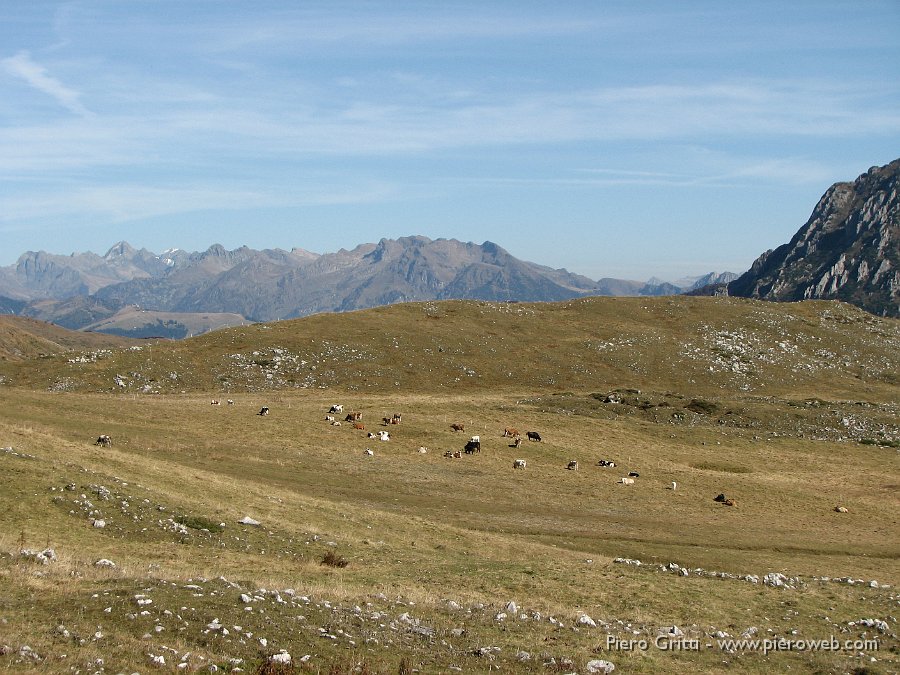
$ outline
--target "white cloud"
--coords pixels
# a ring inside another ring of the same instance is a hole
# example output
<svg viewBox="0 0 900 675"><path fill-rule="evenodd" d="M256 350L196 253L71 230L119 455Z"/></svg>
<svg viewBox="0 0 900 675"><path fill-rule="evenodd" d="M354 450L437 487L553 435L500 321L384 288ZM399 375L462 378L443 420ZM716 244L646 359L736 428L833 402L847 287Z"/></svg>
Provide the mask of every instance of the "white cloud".
<svg viewBox="0 0 900 675"><path fill-rule="evenodd" d="M80 96L78 92L67 87L54 77L50 76L45 68L32 60L30 54L26 51L20 51L14 56L0 60L0 65L8 73L23 80L30 86L52 97L61 105L77 115L87 116L91 114L79 100Z"/></svg>

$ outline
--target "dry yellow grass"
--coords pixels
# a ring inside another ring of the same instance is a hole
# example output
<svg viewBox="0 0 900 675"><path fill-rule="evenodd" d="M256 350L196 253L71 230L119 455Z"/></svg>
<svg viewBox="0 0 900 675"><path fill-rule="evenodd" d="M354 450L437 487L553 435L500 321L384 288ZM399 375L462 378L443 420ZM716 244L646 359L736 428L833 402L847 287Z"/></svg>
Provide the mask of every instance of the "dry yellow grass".
<svg viewBox="0 0 900 675"><path fill-rule="evenodd" d="M297 667L319 673L363 663L374 672L398 672L402 661L426 672L549 671L584 672L589 659L607 658L625 672L782 672L890 671L896 667L896 592L867 583L900 584L898 508L897 412L897 322L871 319L843 306L660 301L592 302L499 308L483 303L431 303L229 331L196 340L123 351L86 364L44 358L5 372L18 387L0 387L0 456L5 477L0 518L0 643L9 646L0 669L82 670L147 671L153 656L164 656L168 668L186 657L189 669L232 666L238 657L245 671L282 648L310 659ZM809 339L779 332L799 353L753 367L774 369L764 377L707 369L698 356L658 367L684 349L640 332L668 330L686 345L703 333L702 323L733 335L742 326L811 324ZM724 652L715 645L718 630L736 638L754 626L762 637L880 639L878 650ZM338 381L325 389L291 387L284 359L270 381L264 374L274 356L297 354L314 344L318 373ZM137 372L161 374L177 368L185 393L139 394ZM652 643L662 627L674 625L703 643L699 650L663 651ZM515 339L523 352L465 341L503 317L512 320L493 338ZM363 412L366 431L333 426L324 417L333 403ZM248 354L247 380L223 391L220 369L236 353ZM597 361L584 360L584 330L635 344L596 351ZM828 366L815 332L846 341L840 366ZM755 584L737 577L774 572L800 579L788 589ZM21 548L54 547L60 559L44 567L19 556ZM510 448L506 427L540 431L544 441ZM608 636L650 640L646 651L606 650ZM471 433L481 435L482 453L448 460L442 452L461 449ZM111 372L130 380L127 386L92 394ZM438 363L456 348L472 375ZM327 550L349 561L344 569L319 564ZM657 569L670 561L692 570L687 577ZM602 396L616 388L626 390L624 403L605 403ZM821 576L865 579L865 585L815 580ZM356 372L377 373L377 386L363 387ZM389 429L389 443L367 438L368 430ZM886 622L887 630L853 624L864 617ZM563 367L566 375L547 387L536 384ZM713 502L720 491L738 500L735 508ZM632 487L615 482L632 470L641 473ZM101 432L114 438L111 449L92 444ZM403 413L401 425L382 426L381 417ZM116 561L112 571L93 566L98 557ZM641 568L612 562L617 557L641 559ZM40 662L19 653L24 644L38 652ZM259 528L237 524L244 515L261 521ZM71 391L46 391L67 377ZM583 612L599 623L594 627L576 623ZM726 579L696 573L694 568L727 573ZM514 458L527 458L527 470L513 470ZM600 458L616 460L616 469L597 467ZM860 359L879 366L861 376ZM230 634L207 627L217 617ZM154 600L142 610L136 595Z"/></svg>

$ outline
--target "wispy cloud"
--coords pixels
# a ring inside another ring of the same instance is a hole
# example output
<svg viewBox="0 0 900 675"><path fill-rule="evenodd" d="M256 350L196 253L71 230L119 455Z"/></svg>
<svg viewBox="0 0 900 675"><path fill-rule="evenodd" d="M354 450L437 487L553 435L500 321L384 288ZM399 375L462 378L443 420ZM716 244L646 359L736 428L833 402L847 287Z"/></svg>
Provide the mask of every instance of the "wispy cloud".
<svg viewBox="0 0 900 675"><path fill-rule="evenodd" d="M67 87L57 79L49 75L46 68L32 60L30 53L26 51L20 51L14 56L0 60L0 65L7 73L23 80L31 87L52 97L63 107L78 115L87 116L91 114L79 100L80 94L76 91Z"/></svg>

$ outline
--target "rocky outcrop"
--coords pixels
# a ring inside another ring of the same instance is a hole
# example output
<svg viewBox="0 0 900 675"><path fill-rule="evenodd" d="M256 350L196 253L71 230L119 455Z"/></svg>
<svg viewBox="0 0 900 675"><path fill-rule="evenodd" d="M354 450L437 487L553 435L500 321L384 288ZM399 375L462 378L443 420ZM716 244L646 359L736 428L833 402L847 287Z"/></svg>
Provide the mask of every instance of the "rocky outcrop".
<svg viewBox="0 0 900 675"><path fill-rule="evenodd" d="M851 183L835 183L822 197L807 222L788 243L765 253L756 260L749 271L728 285L729 295L779 301L795 301L809 299L827 299L847 301L875 314L896 317L900 316L900 159L882 167L874 167Z"/></svg>

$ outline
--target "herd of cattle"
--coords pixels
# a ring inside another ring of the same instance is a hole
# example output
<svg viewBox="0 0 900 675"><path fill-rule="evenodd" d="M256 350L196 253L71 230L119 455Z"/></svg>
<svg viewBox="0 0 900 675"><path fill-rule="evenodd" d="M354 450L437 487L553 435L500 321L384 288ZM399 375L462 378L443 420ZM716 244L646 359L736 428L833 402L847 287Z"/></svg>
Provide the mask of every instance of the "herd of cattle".
<svg viewBox="0 0 900 675"><path fill-rule="evenodd" d="M472 435L461 450L446 451L443 456L447 458L456 459L460 458L465 454L481 453L481 435ZM324 419L334 426L342 426L342 421L335 416L343 413L343 405L335 404L330 407ZM366 430L361 412L350 412L343 418L343 422L350 423L355 430ZM516 448L521 447L522 435L516 428L506 427L503 431L502 437L513 439L509 447ZM377 431L369 431L367 435L369 439L377 439L381 441L391 441L390 433L386 430L382 429ZM382 417L382 425L387 426L401 424L402 417L398 412L389 417ZM620 478L618 483L625 485L633 485L639 474L631 470L627 476ZM111 447L112 443L110 436L102 433L94 444L104 447ZM540 432L527 430L524 437L533 442L543 442ZM523 470L528 467L525 459L518 458L513 461L512 468L518 470ZM600 458L597 464L601 467L616 468L615 461ZM714 500L732 507L735 503L733 499L727 499L721 494ZM452 423L450 427L452 432L465 432L464 423ZM578 471L579 464L577 460L570 460L565 467L567 470ZM263 406L256 415L263 416L269 415L270 410L268 406ZM374 455L370 448L366 448L365 455ZM217 399L212 399L212 405L221 405ZM669 489L675 490L677 486L673 481ZM426 448L420 446L419 453L427 452ZM228 405L233 405L235 401L228 399Z"/></svg>
<svg viewBox="0 0 900 675"><path fill-rule="evenodd" d="M343 414L344 408L342 404L334 404L328 410L324 420L335 426L340 426L344 423L351 423L355 430L365 430L361 412L348 412L342 421L335 416ZM481 435L472 435L461 450L449 450L443 453L444 457L452 459L462 458L463 454L481 453ZM520 448L522 441L522 435L518 429L511 427L505 427L501 437L513 439L509 447ZM389 417L383 417L381 422L384 426L401 424L402 417L398 412ZM390 441L390 434L385 429L376 432L368 431L368 439L377 438L382 441ZM632 470L628 475L619 479L619 483L625 485L633 485L639 474ZM525 431L525 439L534 442L542 442L542 435L536 431ZM513 469L522 470L527 469L527 459L516 458L513 462ZM449 425L452 432L465 432L465 423L455 422ZM597 462L599 467L615 468L616 464L613 460L602 459ZM578 460L570 460L565 468L569 470L577 471L579 467ZM366 448L365 455L374 455L370 448ZM428 451L423 447L419 447L419 453ZM670 489L676 489L676 483L672 482Z"/></svg>

